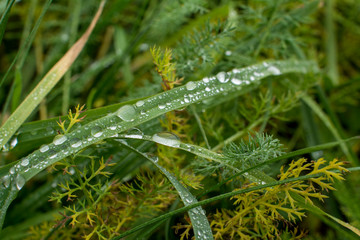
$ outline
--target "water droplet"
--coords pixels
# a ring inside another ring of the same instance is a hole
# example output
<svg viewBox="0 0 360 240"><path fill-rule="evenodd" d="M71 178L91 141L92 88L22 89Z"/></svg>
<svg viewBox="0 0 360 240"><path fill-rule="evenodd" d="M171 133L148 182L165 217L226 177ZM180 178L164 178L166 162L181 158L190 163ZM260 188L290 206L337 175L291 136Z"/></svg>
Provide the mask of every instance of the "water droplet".
<svg viewBox="0 0 360 240"><path fill-rule="evenodd" d="M69 173L72 175L76 174L75 173L75 169L72 167L69 168Z"/></svg>
<svg viewBox="0 0 360 240"><path fill-rule="evenodd" d="M22 160L20 164L22 165L20 166L27 166L29 163L29 159L26 158Z"/></svg>
<svg viewBox="0 0 360 240"><path fill-rule="evenodd" d="M160 160L159 159L156 155L155 157L150 158L156 163Z"/></svg>
<svg viewBox="0 0 360 240"><path fill-rule="evenodd" d="M118 111L116 113L117 116L124 121L128 122L133 121L136 116L136 112L135 108L131 105L125 105L118 109Z"/></svg>
<svg viewBox="0 0 360 240"><path fill-rule="evenodd" d="M234 79L231 79L231 82L236 85L240 85L242 82L242 81L236 78L232 78Z"/></svg>
<svg viewBox="0 0 360 240"><path fill-rule="evenodd" d="M44 144L44 145L41 146L39 150L41 150L39 151L43 153L49 150L49 146Z"/></svg>
<svg viewBox="0 0 360 240"><path fill-rule="evenodd" d="M275 66L271 66L266 70L269 72L274 75L280 75L281 74L280 70L276 67Z"/></svg>
<svg viewBox="0 0 360 240"><path fill-rule="evenodd" d="M15 167L14 166L10 168L9 172L10 174L14 174L16 171L15 172Z"/></svg>
<svg viewBox="0 0 360 240"><path fill-rule="evenodd" d="M49 153L49 159L53 159L57 157L57 152L54 150L50 150Z"/></svg>
<svg viewBox="0 0 360 240"><path fill-rule="evenodd" d="M115 131L117 127L115 126L110 126L109 129L114 131L114 129Z"/></svg>
<svg viewBox="0 0 360 240"><path fill-rule="evenodd" d="M55 135L53 142L55 145L59 145L63 143L67 140L67 137L64 135L57 135L56 137Z"/></svg>
<svg viewBox="0 0 360 240"><path fill-rule="evenodd" d="M16 137L12 139L11 142L10 147L13 148L17 145L18 141L17 137Z"/></svg>
<svg viewBox="0 0 360 240"><path fill-rule="evenodd" d="M228 49L225 53L226 56L228 56L232 55L232 52L229 50Z"/></svg>
<svg viewBox="0 0 360 240"><path fill-rule="evenodd" d="M54 132L55 134L55 132L53 128L49 126L49 127L46 128L46 131L47 135L52 135Z"/></svg>
<svg viewBox="0 0 360 240"><path fill-rule="evenodd" d="M210 79L206 77L201 80L205 83L209 83Z"/></svg>
<svg viewBox="0 0 360 240"><path fill-rule="evenodd" d="M196 83L192 82L194 81L188 81L190 82L186 83L186 89L190 91L195 89L196 87Z"/></svg>
<svg viewBox="0 0 360 240"><path fill-rule="evenodd" d="M212 90L208 87L206 87L205 90L206 91L208 92Z"/></svg>
<svg viewBox="0 0 360 240"><path fill-rule="evenodd" d="M219 82L224 83L226 83L229 79L229 77L228 79L225 72L219 72L216 76L219 81Z"/></svg>
<svg viewBox="0 0 360 240"><path fill-rule="evenodd" d="M167 106L165 105L159 104L158 107L159 109L163 109Z"/></svg>
<svg viewBox="0 0 360 240"><path fill-rule="evenodd" d="M6 188L9 187L11 181L9 180L11 180L9 175L5 175L2 179L3 184Z"/></svg>
<svg viewBox="0 0 360 240"><path fill-rule="evenodd" d="M180 142L179 138L175 134L168 132L160 132L162 133L157 133L152 136L152 140L160 144L172 147L178 147L180 146Z"/></svg>
<svg viewBox="0 0 360 240"><path fill-rule="evenodd" d="M136 106L139 107L143 106L144 105L144 101L140 100L141 101L136 102Z"/></svg>
<svg viewBox="0 0 360 240"><path fill-rule="evenodd" d="M70 146L74 148L80 147L82 144L81 140L78 138L74 138L70 140Z"/></svg>
<svg viewBox="0 0 360 240"><path fill-rule="evenodd" d="M18 174L16 177L15 182L17 189L20 190L25 184L26 180L22 175Z"/></svg>
<svg viewBox="0 0 360 240"><path fill-rule="evenodd" d="M132 128L128 130L125 136L125 137L129 138L142 139L143 137L143 133L140 129L136 128Z"/></svg>
<svg viewBox="0 0 360 240"><path fill-rule="evenodd" d="M7 142L4 146L3 144L2 151L4 152L8 152L10 148L8 143Z"/></svg>
<svg viewBox="0 0 360 240"><path fill-rule="evenodd" d="M99 137L103 134L102 129L101 127L97 126L96 126L92 128L91 131L91 135L97 138L98 137Z"/></svg>

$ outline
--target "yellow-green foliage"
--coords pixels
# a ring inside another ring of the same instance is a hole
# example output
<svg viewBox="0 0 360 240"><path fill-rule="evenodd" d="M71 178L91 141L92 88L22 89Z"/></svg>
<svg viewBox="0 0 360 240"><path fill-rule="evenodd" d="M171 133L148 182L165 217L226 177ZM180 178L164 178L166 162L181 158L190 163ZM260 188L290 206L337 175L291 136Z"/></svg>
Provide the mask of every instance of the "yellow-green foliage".
<svg viewBox="0 0 360 240"><path fill-rule="evenodd" d="M173 88L175 84L180 84L182 80L183 79L178 79L176 76L176 71L175 64L171 62L172 56L172 50L167 48L163 51L160 47L158 48L154 47L150 49L150 51L152 55L154 64L156 65L156 69L158 73L162 78L163 83L162 84L164 90L169 90Z"/></svg>
<svg viewBox="0 0 360 240"><path fill-rule="evenodd" d="M342 172L348 171L343 167L343 163L335 159L327 164L324 159L308 162L306 159L302 158L296 161L292 161L287 170L285 171L282 165L279 176L279 181L287 179L298 177L306 170L306 175L321 174L321 176L312 178L305 181L296 181L289 183L250 192L232 197L235 210L223 209L217 210L216 213L209 216L213 233L215 239L271 239L278 238L282 232L279 227L280 223L290 224L302 219L305 215L302 208L295 201L292 194L296 193L304 197L309 204L313 204L310 197L322 200L327 197L316 188L319 187L323 190L334 190L333 185L334 180L343 180ZM191 224L179 224L174 227L177 231L184 230L181 235L181 239L185 238L191 228ZM295 228L291 233L295 239L304 236L304 232ZM243 187L248 188L257 184L251 183ZM240 189L234 189L235 192Z"/></svg>

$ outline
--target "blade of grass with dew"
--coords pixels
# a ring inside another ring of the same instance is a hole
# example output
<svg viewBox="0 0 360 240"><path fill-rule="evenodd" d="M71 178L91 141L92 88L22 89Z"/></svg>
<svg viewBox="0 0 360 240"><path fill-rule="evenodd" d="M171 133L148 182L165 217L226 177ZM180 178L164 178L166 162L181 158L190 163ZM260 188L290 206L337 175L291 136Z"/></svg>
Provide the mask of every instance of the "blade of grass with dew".
<svg viewBox="0 0 360 240"><path fill-rule="evenodd" d="M159 221L169 218L178 214L183 213L191 209L196 207L205 205L222 199L226 199L236 195L242 194L262 189L279 185L293 182L297 181L301 181L321 176L323 175L320 173L318 174L302 176L295 178L290 178L285 180L274 182L269 183L248 188L230 192L223 194L194 203L184 207L177 209L173 211L152 219L140 225L135 227L132 229L127 231L112 239L113 240L118 240L131 234L142 229ZM349 172L355 171L360 171L360 167L348 168ZM350 233L343 231L347 236L351 236L356 237ZM359 230L355 233L360 236Z"/></svg>
<svg viewBox="0 0 360 240"><path fill-rule="evenodd" d="M97 12L92 21L90 25L86 31L83 35L73 46L54 66L45 76L30 94L26 98L16 110L9 118L0 129L0 147L7 143L9 139L13 136L16 131L43 99L57 83L69 68L75 60L83 48L89 37L96 23L100 16L106 1L102 1Z"/></svg>
<svg viewBox="0 0 360 240"><path fill-rule="evenodd" d="M195 236L195 239L201 240L206 239L213 239L212 231L211 230L210 225L205 214L204 210L199 206L188 211L189 216L192 224ZM178 180L163 167L157 163L157 159L153 159L141 152L127 144L121 144L123 145L150 161L164 174L176 189L181 199L185 206L198 202L196 198L181 184Z"/></svg>
<svg viewBox="0 0 360 240"><path fill-rule="evenodd" d="M302 154L323 148L333 147L333 146L341 144L349 140L358 139L357 137L346 140L343 140L313 147L301 150L296 153L290 153L286 156L281 156L270 160L247 169L242 171L232 166L228 165L223 161L225 157L210 150L195 145L183 143L179 143L172 146L194 154L198 156L213 160L217 162L221 163L230 168L238 172L238 175L242 175L251 181L260 184L266 184L274 182L278 182L276 180L262 172L255 169L261 166L286 158L297 155ZM309 204L304 198L297 194L293 193L292 195L297 202L301 207L310 211L320 217L325 222L336 229L338 227L331 222L322 216L330 218L339 224L353 231L358 235L358 230L349 224L321 210L321 209L314 205ZM148 136L142 136L142 139L149 141L153 141L162 144L166 145L166 143L155 141L152 137ZM125 137L139 139L137 136L130 137L126 135L122 135L119 137Z"/></svg>
<svg viewBox="0 0 360 240"><path fill-rule="evenodd" d="M113 113L89 123L66 135L59 135L55 137L52 143L48 144L48 151L43 151L37 150L21 160L9 170L9 174L2 178L3 185L0 186L0 204L1 208L0 223L3 223L6 211L10 203L15 197L16 193L22 188L27 181L52 164L66 157L79 151L84 148L104 139L109 138L119 133L155 118L170 111L183 108L189 105L197 103L207 99L218 98L232 92L239 92L243 94L252 90L260 85L262 79L269 76L290 73L317 73L318 69L315 63L311 61L292 61L270 61L239 69L235 69L228 73L222 73L216 77L207 78L194 82L188 82L185 86L181 86L137 102L133 105L125 105ZM165 98L168 103L163 103Z"/></svg>

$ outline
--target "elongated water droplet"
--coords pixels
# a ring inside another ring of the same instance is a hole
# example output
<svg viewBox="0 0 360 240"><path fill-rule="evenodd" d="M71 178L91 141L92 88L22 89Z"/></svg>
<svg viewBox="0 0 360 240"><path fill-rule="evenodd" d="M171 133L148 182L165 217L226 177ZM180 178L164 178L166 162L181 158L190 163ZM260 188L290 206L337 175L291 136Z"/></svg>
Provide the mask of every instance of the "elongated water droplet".
<svg viewBox="0 0 360 240"><path fill-rule="evenodd" d="M17 189L19 190L24 186L26 181L24 177L22 175L18 174L16 177L15 182Z"/></svg>
<svg viewBox="0 0 360 240"><path fill-rule="evenodd" d="M78 138L74 138L70 140L70 146L74 148L80 147L82 144L81 140Z"/></svg>
<svg viewBox="0 0 360 240"><path fill-rule="evenodd" d="M162 133L157 133L152 136L152 140L160 144L172 147L178 147L180 146L180 142L179 138L175 134L168 132L160 132Z"/></svg>
<svg viewBox="0 0 360 240"><path fill-rule="evenodd" d="M56 137L55 135L53 142L55 145L59 145L63 143L67 140L67 137L64 135L57 135Z"/></svg>
<svg viewBox="0 0 360 240"><path fill-rule="evenodd" d="M238 85L242 84L242 81L236 78L232 78L231 81L233 84Z"/></svg>
<svg viewBox="0 0 360 240"><path fill-rule="evenodd" d="M49 158L49 159L53 159L57 157L57 152L55 150L51 150L48 152Z"/></svg>
<svg viewBox="0 0 360 240"><path fill-rule="evenodd" d="M275 66L271 66L266 70L269 72L274 75L280 75L281 74L280 70L276 67Z"/></svg>
<svg viewBox="0 0 360 240"><path fill-rule="evenodd" d="M49 146L44 144L44 145L41 146L39 150L39 151L43 153L49 150Z"/></svg>
<svg viewBox="0 0 360 240"><path fill-rule="evenodd" d="M128 130L125 136L125 137L129 138L142 139L143 137L143 133L140 129L136 128L132 128Z"/></svg>
<svg viewBox="0 0 360 240"><path fill-rule="evenodd" d="M190 82L186 83L186 89L190 91L195 89L196 87L196 83L192 82L194 81L188 81Z"/></svg>
<svg viewBox="0 0 360 240"><path fill-rule="evenodd" d="M130 122L134 120L136 116L136 112L135 108L131 105L125 105L123 106L117 110L116 114L119 118L123 120L123 121Z"/></svg>
<svg viewBox="0 0 360 240"><path fill-rule="evenodd" d="M13 148L17 145L18 141L17 137L16 137L12 139L10 145L11 148Z"/></svg>
<svg viewBox="0 0 360 240"><path fill-rule="evenodd" d="M91 135L95 137L99 137L103 134L102 129L101 127L97 126L96 126L92 128L91 131Z"/></svg>
<svg viewBox="0 0 360 240"><path fill-rule="evenodd" d="M26 158L22 160L20 164L22 165L20 166L27 166L29 163L29 159Z"/></svg>
<svg viewBox="0 0 360 240"><path fill-rule="evenodd" d="M167 105L159 104L158 107L160 109L164 109L166 106Z"/></svg>
<svg viewBox="0 0 360 240"><path fill-rule="evenodd" d="M144 101L140 100L141 101L136 102L136 106L139 107L143 106L144 105Z"/></svg>
<svg viewBox="0 0 360 240"><path fill-rule="evenodd" d="M5 175L2 179L3 184L6 188L9 187L11 180L9 175Z"/></svg>

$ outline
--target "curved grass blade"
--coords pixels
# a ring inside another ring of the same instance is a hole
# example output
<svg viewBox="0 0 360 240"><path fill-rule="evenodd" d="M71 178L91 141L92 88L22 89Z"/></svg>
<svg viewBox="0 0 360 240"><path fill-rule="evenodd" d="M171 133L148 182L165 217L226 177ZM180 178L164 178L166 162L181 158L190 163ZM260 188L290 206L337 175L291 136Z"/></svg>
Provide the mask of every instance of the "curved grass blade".
<svg viewBox="0 0 360 240"><path fill-rule="evenodd" d="M307 153L321 149L328 148L343 144L343 143L351 140L358 139L358 137L354 137L352 138L338 141L311 147L303 149L290 153L286 154L254 166L244 170L237 169L230 165L227 165L223 160L225 157L212 151L202 147L190 144L182 143L177 144L176 146L171 146L194 154L198 156L213 160L222 164L238 172L231 178L225 180L222 185L236 176L242 175L251 181L260 184L266 184L270 183L277 182L276 180L262 172L257 170L256 169L264 165L277 161L302 154ZM337 228L335 224L322 216L325 216L331 219L337 223L347 228L360 236L360 231L356 228L349 224L325 212L316 206L308 203L304 198L297 194L293 194L294 198L300 206L312 212L318 216L321 217L324 222L328 223L331 227ZM148 136L142 136L143 141L144 140L156 142L162 144L161 142L154 141L152 137ZM139 137L126 135L120 135L120 137L129 138L139 139ZM215 186L216 187L222 186L220 184Z"/></svg>
<svg viewBox="0 0 360 240"><path fill-rule="evenodd" d="M0 129L0 148L7 143L9 139L13 136L16 131L27 118L31 113L39 104L42 100L58 82L70 67L82 50L94 27L101 14L105 1L102 1L97 12L92 21L90 25L86 31L82 36L68 51L51 69L44 77L9 118Z"/></svg>
<svg viewBox="0 0 360 240"><path fill-rule="evenodd" d="M228 73L220 72L217 77L205 78L196 82L188 82L185 86L181 86L137 102L133 105L125 105L119 108L115 113L111 113L106 116L89 123L68 134L56 136L53 142L49 144L47 148L37 150L20 161L9 170L9 174L2 178L3 183L0 187L0 207L4 217L8 205L2 204L9 199L1 193L8 191L17 192L22 188L27 181L50 165L95 143L101 140L112 137L116 134L155 118L167 112L178 109L213 98L218 98L234 92L245 93L255 88L261 84L261 79L269 76L289 73L293 72L298 73L314 73L318 72L317 65L310 61L270 61L240 69L235 69ZM4 222L1 218L0 222Z"/></svg>
<svg viewBox="0 0 360 240"><path fill-rule="evenodd" d="M196 239L200 240L205 239L213 239L212 231L211 230L210 225L205 214L204 210L199 206L188 211L189 217L190 217ZM149 158L148 156L134 148L126 144L122 144L129 148L133 151L150 161L164 174L176 189L181 199L185 206L198 202L196 198L171 174L165 168L158 164L156 159Z"/></svg>

